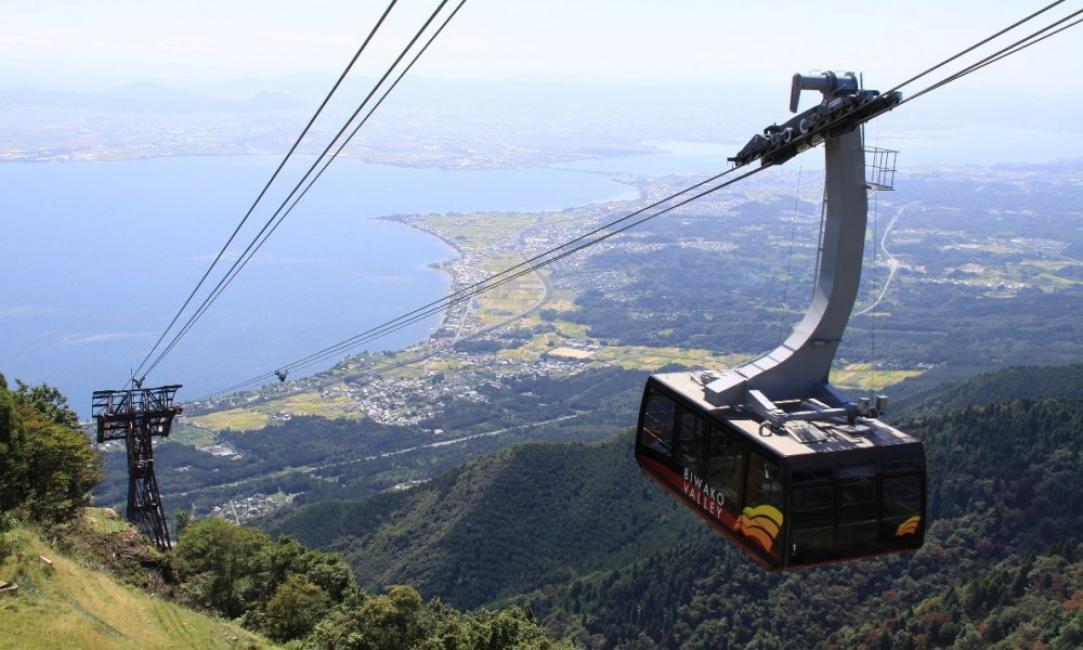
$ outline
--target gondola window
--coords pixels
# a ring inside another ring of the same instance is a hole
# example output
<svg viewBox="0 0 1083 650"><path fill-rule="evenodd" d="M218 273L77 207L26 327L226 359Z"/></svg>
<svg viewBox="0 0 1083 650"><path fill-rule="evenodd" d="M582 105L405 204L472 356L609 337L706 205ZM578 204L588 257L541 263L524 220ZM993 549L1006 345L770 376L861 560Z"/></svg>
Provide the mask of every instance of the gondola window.
<svg viewBox="0 0 1083 650"><path fill-rule="evenodd" d="M876 468L872 463L838 467L839 512L838 516L839 526L838 534L840 546L849 546L867 548L876 546L878 535L878 520Z"/></svg>
<svg viewBox="0 0 1083 650"><path fill-rule="evenodd" d="M705 434L707 426L704 420L692 412L682 409L679 419L678 429L675 436L674 456L680 466L685 467L702 476L704 453L706 438Z"/></svg>
<svg viewBox="0 0 1083 650"><path fill-rule="evenodd" d="M723 507L736 517L741 504L741 488L744 481L744 473L746 458L746 450L744 445L733 437L727 434L719 427L712 427L709 444L710 455L708 459L707 476L708 483L724 496Z"/></svg>
<svg viewBox="0 0 1083 650"><path fill-rule="evenodd" d="M649 398L645 413L641 435L643 444L647 447L668 457L671 456L673 433L675 417L675 404L673 400L661 393L653 393Z"/></svg>

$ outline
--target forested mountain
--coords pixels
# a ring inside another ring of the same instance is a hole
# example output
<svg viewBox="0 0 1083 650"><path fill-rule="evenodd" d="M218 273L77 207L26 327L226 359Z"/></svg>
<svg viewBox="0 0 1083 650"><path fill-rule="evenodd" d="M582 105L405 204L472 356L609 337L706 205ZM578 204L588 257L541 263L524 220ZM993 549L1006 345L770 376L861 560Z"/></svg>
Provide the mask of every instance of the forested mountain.
<svg viewBox="0 0 1083 650"><path fill-rule="evenodd" d="M1083 363L1062 366L1016 366L982 373L948 387L936 379L944 373L933 372L907 380L891 388L889 392L893 400L890 416L927 412L932 413L1023 398L1069 398L1083 396Z"/></svg>
<svg viewBox="0 0 1083 650"><path fill-rule="evenodd" d="M858 646L866 635L877 640L873 647L933 647L969 634L972 626L957 624L948 640L916 642L911 625L893 623L919 610L923 600L947 593L961 582L983 583L997 561L1023 565L1039 555L1050 555L1040 566L1068 566L1083 532L1083 488L1078 481L1083 445L1083 399L1067 400L1022 400L911 420L903 426L926 442L929 471L930 517L934 520L925 547L913 556L871 560L780 575L765 574L706 531L697 538L620 569L600 573L561 589L557 595L537 594L533 601L536 613L558 630L594 647L614 647L809 646L846 640L842 647ZM1069 632L1067 626L1077 611L1065 608L1030 636L1047 643ZM1018 617L1000 623L994 636L983 637L983 643L998 641L1019 631L1026 621Z"/></svg>
<svg viewBox="0 0 1083 650"><path fill-rule="evenodd" d="M119 578L281 640L302 640L317 647L344 647L345 639L368 639L355 647L408 647L448 638L496 646L557 647L551 638L565 638L584 648L823 647L916 648L945 647L1079 647L1083 640L1083 485L1078 481L1083 451L1083 397L1078 396L1079 366L1055 368L1012 368L941 389L907 409L896 424L926 442L930 523L925 547L916 553L780 574L764 573L641 475L633 459L630 431L617 432L603 443L535 443L518 445L468 463L414 489L386 492L364 500L326 501L284 511L263 523L278 539L212 518L186 526L172 559L137 558L74 547L77 562L104 562ZM86 441L69 428L73 417L60 395L44 386L0 394L0 439L5 445L6 510L46 532L69 526L97 475ZM33 567L40 543L20 532L7 536L3 574L40 588L50 577ZM29 472L28 462L43 454L56 459L53 473ZM26 626L26 609L8 610L5 616ZM460 608L503 607L496 611L457 612L442 602ZM1058 398L1028 398L1045 390ZM310 551L292 537L322 549Z"/></svg>
<svg viewBox="0 0 1083 650"><path fill-rule="evenodd" d="M630 455L627 434L602 445L530 443L490 455L410 491L385 494L365 501L327 502L291 511L267 523L273 531L292 535L307 544L340 552L350 561L361 584L370 588L405 581L458 607L472 607L549 585L559 585L599 568L617 567L671 544L697 529L698 522L643 478Z"/></svg>
<svg viewBox="0 0 1083 650"><path fill-rule="evenodd" d="M884 558L782 574L765 574L687 512L677 510L637 470L627 432L599 446L537 444L518 447L465 466L422 488L357 503L328 503L287 513L272 522L273 529L296 534L323 547L344 550L364 584L376 585L408 577L425 593L470 606L496 599L526 601L553 632L596 648L805 647L821 645L915 648L970 643L969 647L1047 644L1053 647L1076 647L1080 628L1078 547L1083 526L1083 487L1078 480L1083 450L1083 398L1009 399L1019 386L1048 387L1061 396L1078 367L1053 369L1011 369L940 390L943 403L986 396L999 402L935 412L923 409L897 423L926 442L931 522L926 547L911 556ZM994 595L1002 581L1017 586Z"/></svg>
<svg viewBox="0 0 1083 650"><path fill-rule="evenodd" d="M843 647L901 648L927 646L951 646L964 649L1042 647L1064 650L1083 647L1083 564L1076 553L1070 550L1036 558L1013 556L989 569L974 574L895 616L867 622L854 628L844 629L833 638L833 645Z"/></svg>

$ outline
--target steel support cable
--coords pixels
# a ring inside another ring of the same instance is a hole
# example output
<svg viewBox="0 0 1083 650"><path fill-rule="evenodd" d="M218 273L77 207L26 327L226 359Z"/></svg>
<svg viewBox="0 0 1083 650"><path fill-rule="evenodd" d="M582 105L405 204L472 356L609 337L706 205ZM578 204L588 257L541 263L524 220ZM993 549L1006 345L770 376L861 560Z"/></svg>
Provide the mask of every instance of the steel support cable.
<svg viewBox="0 0 1083 650"><path fill-rule="evenodd" d="M673 204L602 234L595 238L546 258L488 285L477 287L469 292L458 295L449 305L436 305L424 310L416 310L410 318L379 327L330 347L324 352L311 354L304 360L299 360L280 368L294 370L336 356L349 349L387 335L441 311L447 306L457 304L498 287L576 253L583 249L597 244L635 227L761 172L775 165L764 165L717 184ZM211 394L207 397L238 390L274 376L273 371ZM560 247L550 251L558 251Z"/></svg>
<svg viewBox="0 0 1083 650"><path fill-rule="evenodd" d="M937 70L1023 24L1063 3L1066 0L1057 0L972 45L946 59L898 84L883 94L887 94L898 90L923 77Z"/></svg>
<svg viewBox="0 0 1083 650"><path fill-rule="evenodd" d="M736 166L728 170L669 196L613 222L608 223L585 234L548 250L524 262L486 278L474 284L354 336L278 368L287 372L307 366L394 332L456 304L492 289L536 269L533 263L566 247L570 244L581 241L616 224L632 218L663 203L720 178L741 168ZM269 372L210 394L210 396L237 391L275 376L275 371ZM841 123L854 111L849 111L833 119L824 129L830 128L831 124ZM601 240L601 238L586 243L559 257L576 252ZM624 227L608 236L616 234L642 222L637 220L630 226ZM744 179L748 174L743 174L733 181ZM513 272L511 276L498 280L502 276ZM518 271L529 264L525 270ZM544 266L548 261L536 267ZM754 171L765 169L761 167Z"/></svg>
<svg viewBox="0 0 1083 650"><path fill-rule="evenodd" d="M783 328L785 312L788 306L788 288L790 281L791 266L794 244L796 236L796 230L800 204L801 182L803 170L803 157L799 161L794 201L793 213L790 231L790 237L786 260L786 265L784 277L784 289L782 299L782 304L779 311L778 332L778 344L781 344L783 337Z"/></svg>
<svg viewBox="0 0 1083 650"><path fill-rule="evenodd" d="M1062 26L1052 32L1048 31L1083 13L1083 9L1074 12L1026 36L937 82L912 95L894 106L892 110L930 92L1028 48L1083 22L1083 18Z"/></svg>
<svg viewBox="0 0 1083 650"><path fill-rule="evenodd" d="M658 200L623 217L602 225L587 233L578 236L509 268L489 276L469 286L459 289L444 297L422 305L416 309L396 317L389 321L376 326L326 348L317 351L297 361L278 368L289 370L317 356L322 359L325 353L335 353L343 347L350 347L353 341L363 338L370 340L369 336L375 334L379 337L379 330L393 327L397 324L421 312L426 312L424 317L461 302L459 298L463 296L472 297L501 285L500 278L526 268L524 272L515 274L510 279L533 272L534 268L527 268L536 262L586 238L600 233L613 226L626 221L704 185L714 182L741 168L733 167L675 193ZM272 372L263 376L267 377L275 376Z"/></svg>
<svg viewBox="0 0 1083 650"><path fill-rule="evenodd" d="M373 87L365 98L350 116L302 177L244 250L227 271L178 333L171 339L170 343L147 369L145 375L158 366L161 362L206 311L210 303L220 295L236 276L235 271L271 226L319 164L324 159L398 65L428 28L449 0L441 0L425 22Z"/></svg>
<svg viewBox="0 0 1083 650"><path fill-rule="evenodd" d="M240 261L239 266L235 265L223 280L209 296L163 354L163 358L213 304L237 274L243 270L267 240L272 236L279 226L303 198L369 119L435 40L467 1L461 0L438 28L378 100L355 126L351 132L339 145L335 152L323 159L323 166L296 197L286 210L279 215L271 227L247 254ZM150 369L155 368L162 359L158 359Z"/></svg>
<svg viewBox="0 0 1083 650"><path fill-rule="evenodd" d="M456 296L469 292L475 288L494 282L502 276L512 273L562 249L583 240L659 206L682 195L722 178L740 168L740 166L735 166L657 201L620 218L605 224L534 256L520 263L489 276L475 283L436 300L339 343L316 352L308 356L315 356L353 339L368 335L381 328L394 325L398 321L433 307L440 309L455 303ZM278 369L290 369L291 366L284 366ZM267 374L273 377L273 372Z"/></svg>
<svg viewBox="0 0 1083 650"><path fill-rule="evenodd" d="M442 0L430 16L357 108L346 121L331 141L306 172L229 269L181 329L148 369L147 373L157 367L202 316L234 279L257 249L265 242L269 227L274 223L273 231L281 221L276 219L312 173L338 141L386 80L444 7L448 0ZM460 7L466 0L461 0ZM335 155L342 150L341 146Z"/></svg>
<svg viewBox="0 0 1083 650"><path fill-rule="evenodd" d="M183 313L211 273L287 163L337 90L354 66L397 2L397 0L392 0L386 8L317 108L242 218L176 313L136 369L131 372L129 383L137 376Z"/></svg>
<svg viewBox="0 0 1083 650"><path fill-rule="evenodd" d="M348 339L328 348L314 352L310 356L321 355L326 351L334 349L355 338L365 337L379 329L393 326L398 322L419 312L433 309L438 312L461 302L460 296L472 297L503 284L499 279L511 275L512 279L533 271L531 264L590 236L595 235L615 225L636 217L640 214L706 184L720 179L738 168L734 167L689 187L683 190L633 212L621 218L598 227L594 230L569 240L561 245L549 249L533 257L487 277L473 284L453 292L447 296L422 305L418 308ZM282 366L289 369L292 365Z"/></svg>
<svg viewBox="0 0 1083 650"><path fill-rule="evenodd" d="M307 364L310 359L323 358L328 353L335 354L341 349L353 346L354 342L362 339L371 340L370 336L377 334L376 339L380 336L379 332L389 328L395 328L399 323L423 312L422 319L451 306L461 303L461 296L472 297L501 285L499 280L558 252L564 248L598 234L698 188L720 179L736 171L741 166L735 166L675 193L669 195L620 218L605 224L534 256L520 263L485 278L379 325L320 350L289 364L279 367L278 370L290 370ZM526 273L532 272L534 268L528 268L522 273L515 274L511 279L515 279ZM274 376L273 370L258 378L262 379Z"/></svg>
<svg viewBox="0 0 1083 650"><path fill-rule="evenodd" d="M482 287L466 296L448 301L452 296L432 304L432 309L420 315L415 319L399 324L393 324L402 318L390 321L384 325L365 332L333 346L332 346L303 359L283 367L287 369L294 369L309 365L325 358L336 354L349 348L375 339L390 333L424 318L438 312L446 306L452 305L501 285L505 282L500 282L488 287ZM933 84L918 92L915 96L910 98L906 102L915 97L928 93L953 81L990 64L1000 60L1016 52L1064 30L1078 23L1073 23L1041 38L1028 43L1004 54L1004 52L1057 25L1065 20L1069 19L1080 12L1077 12L1048 26L994 54L987 57L947 78ZM1054 3L1005 29L962 51L958 54L916 76L902 83L895 86L893 90L904 86L951 61L956 59L968 52L1034 17L1061 3L1062 1ZM234 386L211 394L211 396L240 389L266 379L274 376L273 371ZM652 218L686 203L689 201L738 181L765 168L761 167L756 170L742 175L737 178L718 187L712 189L705 193L702 193L675 206L672 206L659 214L647 218ZM578 251L597 242L589 242L545 263L538 266L539 267ZM639 224L648 219L643 219L607 235L599 240L615 235ZM848 112L832 121L834 123L841 122L850 116ZM514 279L526 273L532 272L535 269L529 269L513 276L505 281ZM420 308L410 314L415 314L426 308ZM387 328L385 332L381 333L376 331L382 328ZM735 167L725 173L732 172L740 167ZM677 194L678 195L686 193L687 189ZM551 250L559 249L567 244L565 244ZM709 179L697 185L708 182L712 179ZM893 107L895 108L905 102L905 101ZM477 285L486 282L484 279ZM439 306L436 303L444 303ZM458 294L452 294L453 297ZM829 123L826 128L830 127Z"/></svg>

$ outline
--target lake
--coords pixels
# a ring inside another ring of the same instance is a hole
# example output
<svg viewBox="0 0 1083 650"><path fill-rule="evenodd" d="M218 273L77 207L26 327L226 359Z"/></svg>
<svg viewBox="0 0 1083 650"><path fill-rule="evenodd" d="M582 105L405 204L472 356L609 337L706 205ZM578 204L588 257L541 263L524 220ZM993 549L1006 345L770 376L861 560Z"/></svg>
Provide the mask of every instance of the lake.
<svg viewBox="0 0 1083 650"><path fill-rule="evenodd" d="M4 276L0 289L0 373L34 383L47 382L61 388L82 416L88 415L91 390L121 387L226 239L274 167L278 158L263 156L208 156L146 159L118 162L0 164L0 252ZM404 168L341 159L335 163L215 305L148 379L148 384L183 383L181 397L190 399L266 371L443 296L448 290L448 277L428 265L456 254L439 239L393 222L373 219L380 215L490 210L529 211L564 208L598 201L635 198L637 192L603 175L547 168L469 171ZM425 338L439 322L435 316L374 343L369 349L399 349ZM241 233L255 233L278 203L267 201ZM304 169L291 165L283 178L298 178Z"/></svg>
<svg viewBox="0 0 1083 650"><path fill-rule="evenodd" d="M4 275L0 288L0 372L36 383L44 381L61 387L82 415L87 415L91 390L122 386L245 211L279 159L267 156L210 156L144 159L122 162L0 163L0 252ZM547 168L449 171L385 166L344 159L337 162L222 297L148 381L185 384L181 397L190 399L259 374L445 295L449 279L428 265L455 255L438 239L396 223L372 219L380 215L488 210L527 211L565 208L592 202L634 198L636 193L613 177L683 173L708 175L725 168L725 161L742 143L699 143L650 141L665 153L580 161ZM1039 132L985 132L973 129L954 133L870 134L881 146L900 148L899 170L930 165L1044 161L1078 151L1079 136ZM373 343L371 349L401 349L426 337L439 322L435 316ZM277 201L269 200L252 217L251 234L265 221ZM302 159L286 170L283 180L298 178L312 159ZM822 168L822 153L815 151L804 157L805 168Z"/></svg>

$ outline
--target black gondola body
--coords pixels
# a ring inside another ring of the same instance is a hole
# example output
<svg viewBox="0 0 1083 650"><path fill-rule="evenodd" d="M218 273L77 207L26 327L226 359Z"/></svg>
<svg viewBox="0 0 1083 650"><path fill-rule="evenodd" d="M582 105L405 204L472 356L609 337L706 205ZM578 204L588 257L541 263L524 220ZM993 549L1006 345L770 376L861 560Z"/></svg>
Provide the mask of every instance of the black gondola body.
<svg viewBox="0 0 1083 650"><path fill-rule="evenodd" d="M651 376L644 394L636 443L636 457L646 473L768 570L773 570L917 549L924 541L925 487L924 453L919 441L875 419L863 418L860 424L795 421L784 424L787 433L769 432L755 415L728 407L716 407L702 399L703 385L696 376L685 372ZM785 409L800 406L796 404L781 404Z"/></svg>
<svg viewBox="0 0 1083 650"><path fill-rule="evenodd" d="M796 113L798 93L805 88L823 93L822 105L801 115L818 115L813 128L803 128L798 150L822 141L825 146L825 211L815 289L806 315L783 344L757 360L724 373L672 373L653 375L647 382L640 408L635 453L642 470L764 567L774 570L915 550L925 541L925 456L920 442L878 419L888 403L886 396L850 400L828 382L830 369L856 299L867 223L867 189L890 190L890 182L867 182L860 124L899 102L899 93L884 95L859 88L855 74L795 75L790 110ZM788 160L790 143L766 144L756 136L739 155L771 166Z"/></svg>

